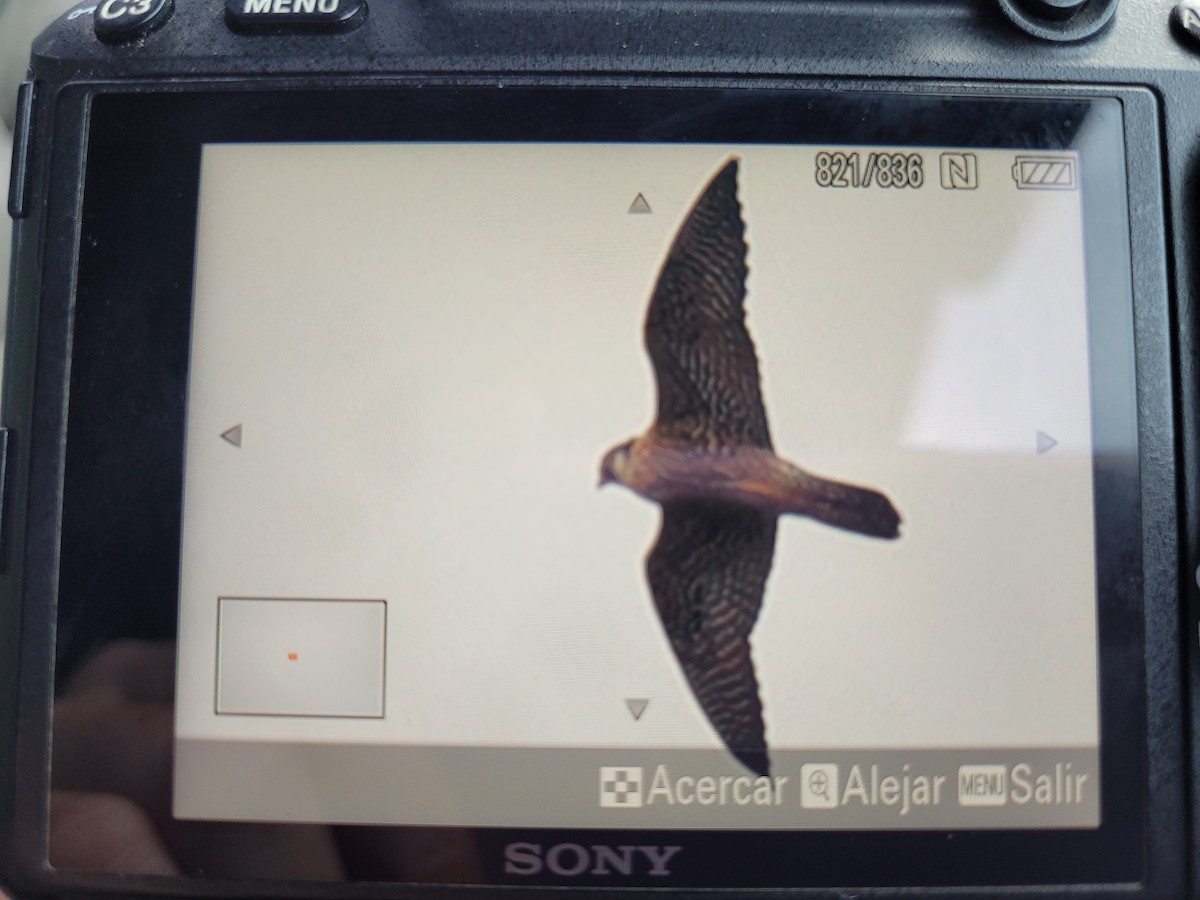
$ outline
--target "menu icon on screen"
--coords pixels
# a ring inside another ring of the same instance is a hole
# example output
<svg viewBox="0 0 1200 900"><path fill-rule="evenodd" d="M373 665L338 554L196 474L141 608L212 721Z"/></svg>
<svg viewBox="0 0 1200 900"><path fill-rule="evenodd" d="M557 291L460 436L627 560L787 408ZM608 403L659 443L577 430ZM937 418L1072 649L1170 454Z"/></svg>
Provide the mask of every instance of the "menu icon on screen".
<svg viewBox="0 0 1200 900"><path fill-rule="evenodd" d="M1004 806L1007 801L1007 768L1003 765L964 765L959 767L958 776L958 793L959 805L965 807L991 807Z"/></svg>

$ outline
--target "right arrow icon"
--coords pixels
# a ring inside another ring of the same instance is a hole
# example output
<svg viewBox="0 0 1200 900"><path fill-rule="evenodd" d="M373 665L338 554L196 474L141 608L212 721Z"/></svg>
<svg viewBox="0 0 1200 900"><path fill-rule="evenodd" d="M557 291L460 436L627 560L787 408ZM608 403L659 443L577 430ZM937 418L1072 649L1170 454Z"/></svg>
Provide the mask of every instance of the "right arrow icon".
<svg viewBox="0 0 1200 900"><path fill-rule="evenodd" d="M1036 434L1036 451L1039 456L1048 452L1058 445L1058 441L1049 435L1039 430Z"/></svg>

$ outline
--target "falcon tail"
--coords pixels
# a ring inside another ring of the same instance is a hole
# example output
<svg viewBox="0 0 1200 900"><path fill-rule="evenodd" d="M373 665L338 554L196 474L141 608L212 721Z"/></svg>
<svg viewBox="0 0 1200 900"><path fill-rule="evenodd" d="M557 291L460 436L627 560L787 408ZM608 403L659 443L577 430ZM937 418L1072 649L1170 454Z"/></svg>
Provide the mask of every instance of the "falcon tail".
<svg viewBox="0 0 1200 900"><path fill-rule="evenodd" d="M783 512L813 518L828 525L872 537L891 539L897 538L902 519L891 501L883 494L874 490L829 480L806 474L793 485Z"/></svg>

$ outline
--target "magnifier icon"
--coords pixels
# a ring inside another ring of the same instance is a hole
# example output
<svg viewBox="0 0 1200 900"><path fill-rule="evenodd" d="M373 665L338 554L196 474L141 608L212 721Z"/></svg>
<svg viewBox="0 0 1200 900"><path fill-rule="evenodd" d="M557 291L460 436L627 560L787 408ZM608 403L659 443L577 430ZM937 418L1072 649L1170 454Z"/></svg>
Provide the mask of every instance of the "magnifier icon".
<svg viewBox="0 0 1200 900"><path fill-rule="evenodd" d="M829 793L829 781L827 773L822 770L816 770L810 774L808 782L809 791L812 796L817 797L828 802L831 799Z"/></svg>

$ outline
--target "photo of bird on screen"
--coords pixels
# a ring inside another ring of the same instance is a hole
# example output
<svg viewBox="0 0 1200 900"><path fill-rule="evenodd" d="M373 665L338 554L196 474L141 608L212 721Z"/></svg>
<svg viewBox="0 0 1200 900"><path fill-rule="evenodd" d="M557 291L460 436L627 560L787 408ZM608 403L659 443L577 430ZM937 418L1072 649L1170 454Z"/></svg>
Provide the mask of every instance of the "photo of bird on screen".
<svg viewBox="0 0 1200 900"><path fill-rule="evenodd" d="M806 517L840 529L882 539L897 539L902 517L882 492L818 477L776 455L770 437L755 348L745 323L747 248L737 188L739 159L732 158L711 178L684 219L659 274L645 319L644 341L657 381L657 416L647 433L612 448L603 458L599 484L618 483L662 507L661 530L646 560L646 576L660 619L697 702L730 752L746 767L761 776L770 773L761 702L749 642L772 565L778 516L785 514Z"/></svg>

